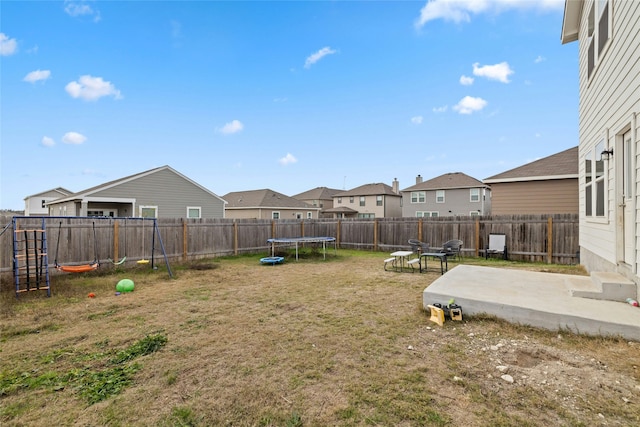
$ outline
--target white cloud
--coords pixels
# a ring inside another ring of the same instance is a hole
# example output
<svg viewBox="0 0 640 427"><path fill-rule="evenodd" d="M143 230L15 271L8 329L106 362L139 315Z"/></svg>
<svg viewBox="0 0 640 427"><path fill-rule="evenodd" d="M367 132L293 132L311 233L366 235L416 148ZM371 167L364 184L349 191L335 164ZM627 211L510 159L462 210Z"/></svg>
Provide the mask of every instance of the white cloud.
<svg viewBox="0 0 640 427"><path fill-rule="evenodd" d="M306 58L304 66L304 68L310 68L310 66L314 64L324 57L328 55L337 53L337 51L332 49L329 47L324 47Z"/></svg>
<svg viewBox="0 0 640 427"><path fill-rule="evenodd" d="M415 23L416 28L420 28L430 21L440 19L456 23L467 22L471 22L471 15L486 13L498 14L509 9L535 9L544 11L549 10L563 10L564 4L564 0L537 0L533 1L513 0L428 0L424 7L420 10L420 14Z"/></svg>
<svg viewBox="0 0 640 427"><path fill-rule="evenodd" d="M460 84L465 85L465 86L472 85L474 81L474 78L463 75L462 75L459 80Z"/></svg>
<svg viewBox="0 0 640 427"><path fill-rule="evenodd" d="M288 165L289 164L295 163L298 161L297 160L292 154L288 153L283 158L279 159L279 163L284 166Z"/></svg>
<svg viewBox="0 0 640 427"><path fill-rule="evenodd" d="M34 83L38 81L42 81L46 80L50 78L51 74L50 70L37 70L29 73L23 78L23 81L31 83Z"/></svg>
<svg viewBox="0 0 640 427"><path fill-rule="evenodd" d="M79 145L84 143L87 139L88 138L79 133L75 132L68 132L63 136L62 141L66 144Z"/></svg>
<svg viewBox="0 0 640 427"><path fill-rule="evenodd" d="M74 98L80 98L93 101L105 96L112 96L116 99L122 99L121 93L111 82L105 81L100 77L93 77L89 75L82 75L77 82L75 81L71 82L66 85L65 89L70 96Z"/></svg>
<svg viewBox="0 0 640 427"><path fill-rule="evenodd" d="M415 116L411 118L411 122L414 124L421 124L423 121L423 117L421 116Z"/></svg>
<svg viewBox="0 0 640 427"><path fill-rule="evenodd" d="M498 64L481 66L477 63L473 63L473 74L481 77L485 77L491 80L496 80L504 83L508 83L511 81L507 78L515 72L512 70L507 62L502 62Z"/></svg>
<svg viewBox="0 0 640 427"><path fill-rule="evenodd" d="M4 33L0 33L0 55L4 56L8 56L14 54L17 50L17 43L16 39L11 39Z"/></svg>
<svg viewBox="0 0 640 427"><path fill-rule="evenodd" d="M55 145L55 141L51 138L46 136L44 136L41 141L42 146L51 147Z"/></svg>
<svg viewBox="0 0 640 427"><path fill-rule="evenodd" d="M446 105L444 106L438 107L434 107L433 110L434 113L443 113L447 111L448 110L448 106Z"/></svg>
<svg viewBox="0 0 640 427"><path fill-rule="evenodd" d="M234 120L230 122L225 124L220 130L219 128L219 132L225 134L233 134L239 132L244 129L244 125L238 120Z"/></svg>
<svg viewBox="0 0 640 427"><path fill-rule="evenodd" d="M65 0L65 5L64 10L68 15L73 17L86 16L93 16L94 23L101 20L100 12L94 9L88 4L82 0L78 1L72 0Z"/></svg>
<svg viewBox="0 0 640 427"><path fill-rule="evenodd" d="M473 112L482 110L488 103L484 99L468 96L466 96L457 103L453 108L461 114L472 114Z"/></svg>
<svg viewBox="0 0 640 427"><path fill-rule="evenodd" d="M534 63L540 63L546 61L546 58L540 55L534 60Z"/></svg>

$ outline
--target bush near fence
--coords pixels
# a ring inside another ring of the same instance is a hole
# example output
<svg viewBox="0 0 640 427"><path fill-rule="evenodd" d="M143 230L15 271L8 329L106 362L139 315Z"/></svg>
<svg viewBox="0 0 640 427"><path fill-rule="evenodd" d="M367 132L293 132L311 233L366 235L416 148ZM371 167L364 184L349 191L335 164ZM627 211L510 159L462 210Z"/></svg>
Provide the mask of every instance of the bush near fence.
<svg viewBox="0 0 640 427"><path fill-rule="evenodd" d="M429 244L434 248L440 248L445 241L452 239L463 240L463 256L483 256L490 233L502 233L506 235L510 259L517 260L563 264L579 263L578 216L574 214L530 215L466 217L412 218L269 220L247 219L157 219L158 228L169 261L187 261L200 258L251 253L266 253L270 248L267 239L277 237L328 236L337 238L337 248L345 248L388 252L409 248L408 239L418 239ZM95 249L101 260L126 258L132 261L151 257L152 231L151 222L132 219L86 218L45 218L49 262L51 266L57 254L58 263L82 264L93 261ZM11 271L13 254L13 234L10 227L0 238L0 271ZM41 217L18 219L19 229L42 229ZM162 251L156 238L154 257L162 257ZM0 217L0 225L10 224L13 217Z"/></svg>

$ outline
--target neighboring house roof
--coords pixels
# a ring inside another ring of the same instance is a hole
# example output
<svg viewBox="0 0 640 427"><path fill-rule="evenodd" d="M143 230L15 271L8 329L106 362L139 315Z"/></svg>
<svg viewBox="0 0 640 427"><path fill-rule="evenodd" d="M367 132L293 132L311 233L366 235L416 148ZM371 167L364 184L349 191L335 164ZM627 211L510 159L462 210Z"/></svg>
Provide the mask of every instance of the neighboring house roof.
<svg viewBox="0 0 640 427"><path fill-rule="evenodd" d="M344 206L339 206L341 207L336 207L327 209L320 211L323 213L339 213L352 214L356 214L359 212L358 211L348 207Z"/></svg>
<svg viewBox="0 0 640 427"><path fill-rule="evenodd" d="M62 187L59 187L48 190L30 195L24 198L24 200L25 200L32 197L45 196L51 196L57 194L61 197L67 196L73 193L73 192Z"/></svg>
<svg viewBox="0 0 640 427"><path fill-rule="evenodd" d="M344 190L326 188L328 187L316 187L316 188L297 194L291 197L301 200L332 200L334 195Z"/></svg>
<svg viewBox="0 0 640 427"><path fill-rule="evenodd" d="M350 190L339 192L333 195L333 197L358 196L376 195L380 195L401 196L394 192L392 187L386 184L382 183L372 183L363 185Z"/></svg>
<svg viewBox="0 0 640 427"><path fill-rule="evenodd" d="M319 207L314 207L302 201L268 189L263 189L259 190L255 190L235 192L231 192L222 197L227 201L227 205L224 209L238 209L261 208L293 208L319 210Z"/></svg>
<svg viewBox="0 0 640 427"><path fill-rule="evenodd" d="M483 181L488 184L502 182L535 181L557 179L578 178L578 148L577 146L561 152L529 163L524 165L490 177Z"/></svg>
<svg viewBox="0 0 640 427"><path fill-rule="evenodd" d="M404 189L402 192L410 191L429 190L441 190L445 189L468 188L487 187L482 182L461 172L455 172L451 173L447 173Z"/></svg>
<svg viewBox="0 0 640 427"><path fill-rule="evenodd" d="M168 170L186 180L195 186L210 194L210 195L223 201L224 203L224 200L206 188L178 172L167 165L159 167L111 181L99 185L74 193L62 198L49 203L47 204L55 204L84 198L90 196L95 193L144 177L161 171Z"/></svg>

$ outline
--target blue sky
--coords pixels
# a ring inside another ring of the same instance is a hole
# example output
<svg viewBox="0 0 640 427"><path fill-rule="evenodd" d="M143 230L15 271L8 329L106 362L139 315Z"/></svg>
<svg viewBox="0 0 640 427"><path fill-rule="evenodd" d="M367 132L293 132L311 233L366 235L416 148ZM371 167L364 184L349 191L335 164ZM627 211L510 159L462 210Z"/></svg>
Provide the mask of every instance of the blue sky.
<svg viewBox="0 0 640 427"><path fill-rule="evenodd" d="M578 101L577 44L560 44L564 0L425 0L384 2L273 1L4 1L0 2L0 209L24 209L24 197L59 186L75 191L166 164L223 197L227 192L269 188L290 196L320 186L347 190L368 183L400 181L401 190L414 184L418 173L426 180L449 172L463 172L479 180L577 145Z"/></svg>

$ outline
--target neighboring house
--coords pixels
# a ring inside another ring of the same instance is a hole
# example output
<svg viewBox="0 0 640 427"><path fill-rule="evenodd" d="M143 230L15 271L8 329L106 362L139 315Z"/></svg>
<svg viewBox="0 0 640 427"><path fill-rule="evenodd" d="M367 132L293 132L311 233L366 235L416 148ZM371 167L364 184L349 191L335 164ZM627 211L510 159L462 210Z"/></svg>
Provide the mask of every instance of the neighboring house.
<svg viewBox="0 0 640 427"><path fill-rule="evenodd" d="M416 179L416 184L401 191L403 201L402 210L404 217L466 216L487 215L491 213L491 192L490 187L478 180L460 172L442 174L425 182L419 174Z"/></svg>
<svg viewBox="0 0 640 427"><path fill-rule="evenodd" d="M333 199L333 208L323 211L335 218L371 218L402 217L401 197L399 193L399 183L395 178L392 186L381 183L366 184L350 190L344 191L334 194Z"/></svg>
<svg viewBox="0 0 640 427"><path fill-rule="evenodd" d="M185 218L224 218L224 209L225 201L217 195L168 166L164 166L105 183L67 196L48 203L49 214L53 216L95 216L128 217Z"/></svg>
<svg viewBox="0 0 640 427"><path fill-rule="evenodd" d="M59 187L52 189L28 196L24 198L25 206L24 216L45 216L49 215L49 211L46 205L49 202L72 194L72 192L62 187Z"/></svg>
<svg viewBox="0 0 640 427"><path fill-rule="evenodd" d="M561 152L487 178L483 182L491 186L491 214L496 215L529 214L547 214L578 213L578 147L574 147Z"/></svg>
<svg viewBox="0 0 640 427"><path fill-rule="evenodd" d="M292 196L294 198L303 201L315 207L320 207L320 217L326 216L331 217L331 214L326 214L323 210L333 208L333 196L338 193L344 190L334 189L323 187L318 187L311 190Z"/></svg>
<svg viewBox="0 0 640 427"><path fill-rule="evenodd" d="M599 270L617 272L638 283L638 244L640 236L638 201L639 168L640 90L640 1L591 0L587 1L566 1L561 36L562 43L578 41L579 107L579 198L580 262L590 271Z"/></svg>
<svg viewBox="0 0 640 427"><path fill-rule="evenodd" d="M243 219L317 219L321 208L312 206L302 201L268 189L262 189L260 190L254 190L228 193L222 198L227 202L226 209L226 218Z"/></svg>

